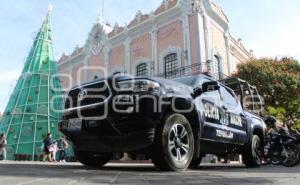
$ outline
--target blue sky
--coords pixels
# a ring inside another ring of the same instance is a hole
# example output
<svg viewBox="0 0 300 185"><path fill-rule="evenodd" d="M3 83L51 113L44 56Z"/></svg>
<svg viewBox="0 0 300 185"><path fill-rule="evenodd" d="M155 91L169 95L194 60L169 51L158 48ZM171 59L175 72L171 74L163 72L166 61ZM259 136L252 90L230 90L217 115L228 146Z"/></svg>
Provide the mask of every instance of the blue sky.
<svg viewBox="0 0 300 185"><path fill-rule="evenodd" d="M36 32L39 28L45 15L49 3L53 4L52 23L55 46L55 52L57 59L61 56L62 52L70 53L74 49L76 45L83 45L91 28L102 8L102 0L91 0L87 1L77 0L31 0L29 4L28 0L0 0L0 61L1 65L0 70L0 112L4 111L7 101L15 83L22 69L23 65L31 46ZM214 0L219 3L223 8L230 20L230 28L233 35L242 38L247 48L254 50L256 56L274 56L283 55L294 56L300 60L300 47L297 46L300 42L300 26L299 22L300 18L300 1L296 0L222 0ZM113 25L117 22L122 25L130 21L138 10L148 13L159 5L163 0L105 0L104 19Z"/></svg>

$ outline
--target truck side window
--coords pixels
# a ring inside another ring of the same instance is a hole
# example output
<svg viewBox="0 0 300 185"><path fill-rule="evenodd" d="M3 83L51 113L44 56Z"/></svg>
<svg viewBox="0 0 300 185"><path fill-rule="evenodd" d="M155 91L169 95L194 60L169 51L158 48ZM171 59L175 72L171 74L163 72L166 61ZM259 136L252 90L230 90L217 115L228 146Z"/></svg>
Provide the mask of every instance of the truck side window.
<svg viewBox="0 0 300 185"><path fill-rule="evenodd" d="M236 98L233 94L229 92L229 90L223 87L221 87L221 95L223 99L223 103L226 108L234 109L235 108L239 107L239 104Z"/></svg>
<svg viewBox="0 0 300 185"><path fill-rule="evenodd" d="M220 91L218 90L214 90L216 91L211 91L203 93L201 97L207 101L208 101L217 106L220 107L222 106ZM210 82L211 80L204 78L202 78L200 82L199 80L199 86L203 86L201 85L206 82Z"/></svg>

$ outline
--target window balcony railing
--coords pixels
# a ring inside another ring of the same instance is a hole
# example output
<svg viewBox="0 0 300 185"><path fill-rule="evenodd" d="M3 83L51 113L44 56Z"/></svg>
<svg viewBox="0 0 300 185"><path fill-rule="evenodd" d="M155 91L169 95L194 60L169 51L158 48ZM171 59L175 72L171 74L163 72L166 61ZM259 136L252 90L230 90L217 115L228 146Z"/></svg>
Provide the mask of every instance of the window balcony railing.
<svg viewBox="0 0 300 185"><path fill-rule="evenodd" d="M190 76L194 75L203 74L210 76L215 79L217 80L225 78L226 78L230 77L228 76L223 73L219 72L218 74L214 74L210 72L210 63L208 62L198 62L200 63L195 63L191 65L181 67L177 68L172 71L155 75L153 76L169 79L177 78L185 76Z"/></svg>

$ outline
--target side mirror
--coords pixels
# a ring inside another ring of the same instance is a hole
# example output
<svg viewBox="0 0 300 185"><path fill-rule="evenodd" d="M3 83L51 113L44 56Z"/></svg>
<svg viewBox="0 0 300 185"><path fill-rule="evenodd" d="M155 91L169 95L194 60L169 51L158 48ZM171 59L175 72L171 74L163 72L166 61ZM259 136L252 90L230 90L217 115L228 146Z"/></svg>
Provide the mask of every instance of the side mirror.
<svg viewBox="0 0 300 185"><path fill-rule="evenodd" d="M195 88L194 89L192 95L193 98L197 98L199 96L203 93L203 91L201 87L197 87Z"/></svg>
<svg viewBox="0 0 300 185"><path fill-rule="evenodd" d="M220 89L220 86L217 81L209 81L211 82L207 82L203 83L202 88L203 93L211 91L216 91Z"/></svg>

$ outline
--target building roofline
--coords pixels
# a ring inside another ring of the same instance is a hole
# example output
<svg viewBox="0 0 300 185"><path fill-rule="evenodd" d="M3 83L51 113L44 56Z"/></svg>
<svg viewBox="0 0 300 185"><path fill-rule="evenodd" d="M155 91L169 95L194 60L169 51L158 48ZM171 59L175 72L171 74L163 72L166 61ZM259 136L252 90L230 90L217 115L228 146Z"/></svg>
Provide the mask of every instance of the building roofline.
<svg viewBox="0 0 300 185"><path fill-rule="evenodd" d="M254 57L253 52L252 50L247 50L243 43L242 44L242 40L240 39L237 40L237 39L230 34L229 34L230 36L230 40L232 44L233 42L234 46L235 46L239 49L243 51L243 53L245 53L249 58L253 58Z"/></svg>

